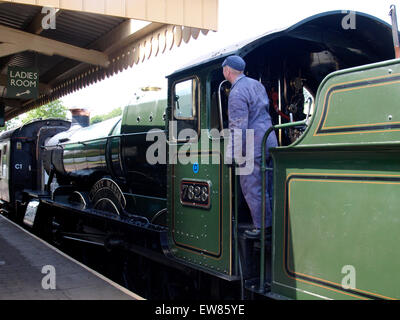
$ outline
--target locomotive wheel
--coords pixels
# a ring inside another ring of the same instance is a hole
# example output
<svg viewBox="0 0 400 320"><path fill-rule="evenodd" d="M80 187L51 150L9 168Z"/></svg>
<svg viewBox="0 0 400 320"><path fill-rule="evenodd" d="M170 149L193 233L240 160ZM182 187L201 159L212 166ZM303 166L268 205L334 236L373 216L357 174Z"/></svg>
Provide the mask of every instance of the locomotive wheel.
<svg viewBox="0 0 400 320"><path fill-rule="evenodd" d="M80 209L86 209L89 201L86 194L78 191L74 191L69 197L69 200L68 198L69 203L79 206Z"/></svg>
<svg viewBox="0 0 400 320"><path fill-rule="evenodd" d="M126 200L124 195L122 191L118 185L111 179L106 177L101 179L94 184L89 194L89 198L92 204L94 209L103 211L118 215L122 214L125 208L126 204Z"/></svg>
<svg viewBox="0 0 400 320"><path fill-rule="evenodd" d="M93 206L93 208L98 210L107 212L112 213L117 215L121 215L121 209L117 208L119 207L117 203L116 205L111 199L107 198L102 198L98 200L97 201Z"/></svg>

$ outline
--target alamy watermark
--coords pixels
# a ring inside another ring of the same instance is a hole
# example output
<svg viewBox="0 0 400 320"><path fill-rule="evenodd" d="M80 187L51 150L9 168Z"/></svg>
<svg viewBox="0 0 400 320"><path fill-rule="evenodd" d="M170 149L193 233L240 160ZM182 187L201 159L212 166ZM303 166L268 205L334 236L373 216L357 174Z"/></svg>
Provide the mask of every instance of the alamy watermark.
<svg viewBox="0 0 400 320"><path fill-rule="evenodd" d="M42 267L41 273L46 275L42 278L41 285L44 290L55 290L56 288L56 270L54 266L50 265L46 265Z"/></svg>
<svg viewBox="0 0 400 320"><path fill-rule="evenodd" d="M352 290L356 289L356 270L354 266L350 265L346 265L342 267L341 273L346 275L342 278L341 284L343 289L348 290Z"/></svg>
<svg viewBox="0 0 400 320"><path fill-rule="evenodd" d="M42 20L41 25L44 30L51 29L56 29L56 14L58 10L56 8L50 7L43 7L41 13L46 15L42 18Z"/></svg>
<svg viewBox="0 0 400 320"><path fill-rule="evenodd" d="M345 15L341 21L341 25L344 30L355 30L356 28L356 12L354 11L347 11L345 10L341 12Z"/></svg>
<svg viewBox="0 0 400 320"><path fill-rule="evenodd" d="M165 132L155 129L149 131L146 136L146 141L154 143L149 146L146 152L146 159L148 163L152 165L159 164L179 164L210 164L211 157L211 164L220 164L220 157L204 156L209 151L220 152L221 144L225 146L223 164L231 165L235 162L238 166L236 173L238 175L248 175L252 173L254 169L254 129L240 130L235 130L225 129L221 131L214 129L210 130L206 129L202 129L200 133L200 138L195 130L191 129L184 129L177 133L177 129L176 122L172 121L169 124L169 137L166 136ZM199 157L198 145L201 145L201 150L203 155ZM167 148L169 148L168 156L167 160ZM179 143L179 141L187 141L184 143ZM225 139L224 144L220 142Z"/></svg>

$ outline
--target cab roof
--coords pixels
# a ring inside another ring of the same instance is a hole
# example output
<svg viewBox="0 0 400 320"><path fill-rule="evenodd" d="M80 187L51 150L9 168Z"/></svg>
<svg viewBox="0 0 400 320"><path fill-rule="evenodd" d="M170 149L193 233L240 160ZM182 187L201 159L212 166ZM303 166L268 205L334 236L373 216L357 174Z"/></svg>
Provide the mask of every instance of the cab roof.
<svg viewBox="0 0 400 320"><path fill-rule="evenodd" d="M217 63L222 63L223 59L230 55L235 54L244 57L250 52L263 45L273 40L293 40L297 39L313 42L324 47L328 50L332 50L341 57L338 58L347 59L346 55L353 55L363 57L362 62L367 57L370 63L392 59L394 58L394 51L391 25L376 17L360 12L355 12L356 22L356 29L345 29L342 24L343 18L350 12L346 11L338 10L317 14L307 18L297 23L290 27L271 31L259 36L248 39L236 44L198 59L171 74L166 78L172 78L193 69L202 68Z"/></svg>

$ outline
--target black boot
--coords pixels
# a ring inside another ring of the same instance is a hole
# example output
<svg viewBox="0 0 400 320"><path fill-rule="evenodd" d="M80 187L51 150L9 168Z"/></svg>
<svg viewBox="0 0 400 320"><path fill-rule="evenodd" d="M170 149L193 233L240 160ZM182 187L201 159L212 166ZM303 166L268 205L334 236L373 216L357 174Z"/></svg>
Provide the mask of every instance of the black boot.
<svg viewBox="0 0 400 320"><path fill-rule="evenodd" d="M261 229L257 228L253 228L255 229L250 229L245 231L245 235L249 238L254 239L259 239L261 235ZM266 236L270 236L272 233L272 227L267 227L265 230L265 234Z"/></svg>

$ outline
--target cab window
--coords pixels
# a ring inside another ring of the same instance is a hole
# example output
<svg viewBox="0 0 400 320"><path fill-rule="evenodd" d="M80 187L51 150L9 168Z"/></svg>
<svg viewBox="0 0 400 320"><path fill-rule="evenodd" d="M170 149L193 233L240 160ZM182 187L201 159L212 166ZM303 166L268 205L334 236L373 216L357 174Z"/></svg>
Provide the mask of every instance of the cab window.
<svg viewBox="0 0 400 320"><path fill-rule="evenodd" d="M172 117L174 130L173 131L173 136L175 140L182 141L186 141L195 137L198 133L199 128L198 119L199 95L199 82L197 78L193 77L176 82L173 86L172 97L173 102L172 105L173 112ZM186 129L192 129L190 130L184 130Z"/></svg>

